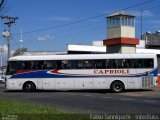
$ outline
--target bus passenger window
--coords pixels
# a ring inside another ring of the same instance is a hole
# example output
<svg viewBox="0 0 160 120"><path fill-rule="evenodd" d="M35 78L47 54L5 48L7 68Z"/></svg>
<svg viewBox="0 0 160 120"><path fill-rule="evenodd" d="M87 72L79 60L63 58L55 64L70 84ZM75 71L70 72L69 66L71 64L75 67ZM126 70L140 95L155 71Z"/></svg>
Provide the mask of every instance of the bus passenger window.
<svg viewBox="0 0 160 120"><path fill-rule="evenodd" d="M142 68L142 59L133 59L130 61L132 61L131 65L133 65L133 68Z"/></svg>
<svg viewBox="0 0 160 120"><path fill-rule="evenodd" d="M106 60L105 63L105 67L107 68L111 68L110 62L109 61L111 60Z"/></svg>
<svg viewBox="0 0 160 120"><path fill-rule="evenodd" d="M69 60L68 63L68 69L75 69L76 65L76 61L74 60Z"/></svg>
<svg viewBox="0 0 160 120"><path fill-rule="evenodd" d="M143 67L146 68L153 68L153 59L143 59Z"/></svg>
<svg viewBox="0 0 160 120"><path fill-rule="evenodd" d="M30 70L31 68L31 62L27 61L22 61L22 70Z"/></svg>
<svg viewBox="0 0 160 120"><path fill-rule="evenodd" d="M77 63L77 68L79 69L83 69L84 67L84 61L82 60L78 60Z"/></svg>
<svg viewBox="0 0 160 120"><path fill-rule="evenodd" d="M56 69L57 67L56 61L44 61L42 65L40 65L44 68L42 69Z"/></svg>
<svg viewBox="0 0 160 120"><path fill-rule="evenodd" d="M61 64L63 63L61 62L63 61L59 60L55 63L57 63L57 65L56 69L62 69Z"/></svg>
<svg viewBox="0 0 160 120"><path fill-rule="evenodd" d="M40 69L39 68L39 62L37 61L32 61L30 65L31 65L31 69L34 70Z"/></svg>
<svg viewBox="0 0 160 120"><path fill-rule="evenodd" d="M92 68L92 61L90 60L85 60L84 63L85 68Z"/></svg>
<svg viewBox="0 0 160 120"><path fill-rule="evenodd" d="M130 67L129 62L129 60L127 59L122 60L123 64L122 62L123 66L122 64L123 68L129 68Z"/></svg>
<svg viewBox="0 0 160 120"><path fill-rule="evenodd" d="M139 59L138 62L138 68L141 68L142 66L142 59Z"/></svg>
<svg viewBox="0 0 160 120"><path fill-rule="evenodd" d="M68 67L68 61L66 60L62 60L61 67L63 69L67 69Z"/></svg>
<svg viewBox="0 0 160 120"><path fill-rule="evenodd" d="M119 67L118 66L117 60L113 59L110 59L109 62L109 68L115 69Z"/></svg>
<svg viewBox="0 0 160 120"><path fill-rule="evenodd" d="M98 69L102 69L106 68L105 60L95 60L95 68Z"/></svg>

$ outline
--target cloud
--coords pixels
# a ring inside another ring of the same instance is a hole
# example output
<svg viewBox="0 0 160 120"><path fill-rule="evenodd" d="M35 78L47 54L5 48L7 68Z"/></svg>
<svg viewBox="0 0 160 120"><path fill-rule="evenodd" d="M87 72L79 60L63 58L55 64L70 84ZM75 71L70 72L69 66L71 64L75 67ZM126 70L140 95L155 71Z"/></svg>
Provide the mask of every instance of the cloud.
<svg viewBox="0 0 160 120"><path fill-rule="evenodd" d="M39 41L40 41L53 40L54 38L54 36L48 34L46 35L40 36L36 39Z"/></svg>

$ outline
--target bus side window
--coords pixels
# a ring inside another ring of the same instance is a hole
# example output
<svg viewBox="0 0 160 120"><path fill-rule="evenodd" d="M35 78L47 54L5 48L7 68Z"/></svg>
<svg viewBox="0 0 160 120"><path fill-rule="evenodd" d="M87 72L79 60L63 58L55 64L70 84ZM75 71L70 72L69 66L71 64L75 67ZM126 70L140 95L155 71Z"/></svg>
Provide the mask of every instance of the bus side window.
<svg viewBox="0 0 160 120"><path fill-rule="evenodd" d="M133 68L141 68L142 66L142 59L132 59L133 64L132 62Z"/></svg>
<svg viewBox="0 0 160 120"><path fill-rule="evenodd" d="M39 70L43 70L44 68L44 61L38 61L38 68Z"/></svg>
<svg viewBox="0 0 160 120"><path fill-rule="evenodd" d="M111 68L110 61L111 60L105 60L105 68Z"/></svg>
<svg viewBox="0 0 160 120"><path fill-rule="evenodd" d="M75 69L76 65L76 61L74 60L69 60L68 63L68 69Z"/></svg>
<svg viewBox="0 0 160 120"><path fill-rule="evenodd" d="M153 59L143 59L143 67L146 68L153 68Z"/></svg>
<svg viewBox="0 0 160 120"><path fill-rule="evenodd" d="M84 63L84 67L86 68L90 68L91 70L92 66L92 60L85 60Z"/></svg>
<svg viewBox="0 0 160 120"><path fill-rule="evenodd" d="M136 63L135 59L131 59L133 60L130 60L129 65L130 63L130 68L136 68Z"/></svg>
<svg viewBox="0 0 160 120"><path fill-rule="evenodd" d="M22 61L22 70L30 70L31 68L31 62L27 61Z"/></svg>
<svg viewBox="0 0 160 120"><path fill-rule="evenodd" d="M123 65L123 68L129 68L130 67L129 60L127 59L122 60L123 64L122 62Z"/></svg>
<svg viewBox="0 0 160 120"><path fill-rule="evenodd" d="M49 61L44 61L42 65L40 66L44 69L56 69L57 68L57 64L56 61L51 61L47 60Z"/></svg>
<svg viewBox="0 0 160 120"><path fill-rule="evenodd" d="M138 68L141 68L142 66L142 59L138 59Z"/></svg>
<svg viewBox="0 0 160 120"><path fill-rule="evenodd" d="M113 68L118 68L118 65L117 60L113 59L110 59L109 62L109 68L115 69Z"/></svg>
<svg viewBox="0 0 160 120"><path fill-rule="evenodd" d="M106 60L95 60L95 68L98 69L102 69L106 68Z"/></svg>
<svg viewBox="0 0 160 120"><path fill-rule="evenodd" d="M57 69L57 61L53 60L55 61L52 61L52 69Z"/></svg>
<svg viewBox="0 0 160 120"><path fill-rule="evenodd" d="M39 64L39 62L37 61L31 61L30 65L32 70L35 70L40 69Z"/></svg>
<svg viewBox="0 0 160 120"><path fill-rule="evenodd" d="M66 60L62 60L61 65L62 70L63 69L67 69L68 67L68 61Z"/></svg>
<svg viewBox="0 0 160 120"><path fill-rule="evenodd" d="M84 67L84 61L82 60L78 60L77 63L77 69L83 69Z"/></svg>
<svg viewBox="0 0 160 120"><path fill-rule="evenodd" d="M62 61L60 60L58 60L56 61L57 65L56 69L62 69L61 65L62 63Z"/></svg>

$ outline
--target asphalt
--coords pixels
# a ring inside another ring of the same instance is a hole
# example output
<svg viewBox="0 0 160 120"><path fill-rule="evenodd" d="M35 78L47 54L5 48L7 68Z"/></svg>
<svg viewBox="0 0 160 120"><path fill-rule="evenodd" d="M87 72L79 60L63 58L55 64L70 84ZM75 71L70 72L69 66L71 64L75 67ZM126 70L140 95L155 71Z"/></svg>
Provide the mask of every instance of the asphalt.
<svg viewBox="0 0 160 120"><path fill-rule="evenodd" d="M56 108L67 112L78 113L88 113L111 114L159 114L160 112L160 89L158 88L151 89L147 90L133 90L127 91L123 93L111 93L108 91L42 91L27 93L29 92L15 91L8 91L4 88L4 84L0 84L0 97L12 99L23 102L38 104Z"/></svg>

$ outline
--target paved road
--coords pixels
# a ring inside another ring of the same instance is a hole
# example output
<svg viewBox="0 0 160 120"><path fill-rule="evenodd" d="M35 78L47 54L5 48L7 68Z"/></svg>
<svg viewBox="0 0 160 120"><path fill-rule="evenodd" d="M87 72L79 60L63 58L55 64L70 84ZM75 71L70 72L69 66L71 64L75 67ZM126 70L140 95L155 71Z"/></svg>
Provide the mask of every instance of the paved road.
<svg viewBox="0 0 160 120"><path fill-rule="evenodd" d="M9 92L5 90L1 85L0 88L0 97L6 97L11 99L15 99L19 101L21 101L45 105L52 107L52 106L56 108L61 109L68 112L68 111L72 112L81 113L100 113L107 114L105 113L116 114L114 113L121 114L136 114L134 113L141 114L159 114L160 112L160 96L159 91L129 91L124 93L116 94L104 91L71 91L67 92L63 91L50 91L36 92L28 93L19 91ZM150 92L154 93L155 92L157 94L150 96L146 93L152 93ZM140 96L143 95L143 97ZM138 94L137 96L135 95Z"/></svg>

